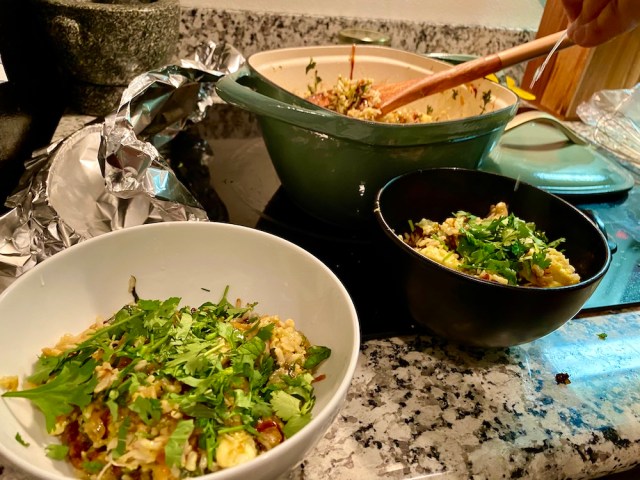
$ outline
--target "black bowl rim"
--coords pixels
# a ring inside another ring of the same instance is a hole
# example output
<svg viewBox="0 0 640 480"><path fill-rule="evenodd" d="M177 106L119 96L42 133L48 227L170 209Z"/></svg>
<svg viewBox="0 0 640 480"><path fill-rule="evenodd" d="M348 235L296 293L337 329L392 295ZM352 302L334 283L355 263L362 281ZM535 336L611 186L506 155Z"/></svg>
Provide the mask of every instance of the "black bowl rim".
<svg viewBox="0 0 640 480"><path fill-rule="evenodd" d="M394 244L399 246L403 252L411 256L424 266L438 269L446 274L491 288L499 288L517 291L555 292L567 290L579 290L599 281L607 272L612 261L612 254L602 230L582 211L562 198L533 185L510 177L494 173L456 167L435 167L427 169L421 169L405 173L392 178L381 187L376 194L374 205L374 213L379 225ZM388 187L403 178L424 174L432 171L459 171L469 174L487 177L491 176L504 178L512 181L516 184L525 185L539 191L543 194L554 198L559 202L565 204L578 215L586 219L596 232L606 251L606 259L598 272L576 284L550 288L541 288L513 285L506 285L479 278L453 269L443 265L421 254L402 241L384 218L380 205L382 195Z"/></svg>

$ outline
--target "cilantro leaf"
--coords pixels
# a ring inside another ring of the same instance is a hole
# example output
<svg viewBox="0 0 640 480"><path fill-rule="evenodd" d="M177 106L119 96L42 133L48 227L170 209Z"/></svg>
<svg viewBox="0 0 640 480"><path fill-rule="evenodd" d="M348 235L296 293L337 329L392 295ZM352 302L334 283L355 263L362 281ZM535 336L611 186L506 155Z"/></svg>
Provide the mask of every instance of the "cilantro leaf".
<svg viewBox="0 0 640 480"><path fill-rule="evenodd" d="M30 443L25 441L22 437L18 431L15 436L15 440L23 446L25 447L29 447L30 445Z"/></svg>
<svg viewBox="0 0 640 480"><path fill-rule="evenodd" d="M44 383L59 366L61 358L57 356L49 356L41 355L35 364L33 373L28 378L27 376L28 381L36 385Z"/></svg>
<svg viewBox="0 0 640 480"><path fill-rule="evenodd" d="M126 417L119 427L118 432L118 441L116 447L112 453L112 458L116 459L124 454L126 450L126 441L128 430L130 426L130 418Z"/></svg>
<svg viewBox="0 0 640 480"><path fill-rule="evenodd" d="M289 438L310 422L312 417L310 413L302 415L297 415L289 419L285 424L282 430L286 438Z"/></svg>
<svg viewBox="0 0 640 480"><path fill-rule="evenodd" d="M180 466L183 450L190 436L194 429L194 421L190 419L191 420L183 420L179 422L170 437L165 447L165 452L166 462L169 467Z"/></svg>
<svg viewBox="0 0 640 480"><path fill-rule="evenodd" d="M300 414L300 407L301 401L297 398L281 390L272 392L270 403L276 415L286 422L286 421L295 416Z"/></svg>
<svg viewBox="0 0 640 480"><path fill-rule="evenodd" d="M57 444L50 444L45 447L46 456L55 460L63 460L68 456L69 447L65 445Z"/></svg>
<svg viewBox="0 0 640 480"><path fill-rule="evenodd" d="M104 467L106 465L102 462L98 461L84 461L86 462L82 462L82 468L86 471L91 474L96 474L100 472Z"/></svg>
<svg viewBox="0 0 640 480"><path fill-rule="evenodd" d="M330 357L331 353L331 349L327 347L321 346L312 346L307 349L307 357L304 363L303 367L306 369L311 370L318 366L321 362Z"/></svg>
<svg viewBox="0 0 640 480"><path fill-rule="evenodd" d="M161 405L159 400L152 398L146 398L139 395L131 405L129 405L129 409L137 413L144 423L148 425L155 423L160 420L162 413Z"/></svg>

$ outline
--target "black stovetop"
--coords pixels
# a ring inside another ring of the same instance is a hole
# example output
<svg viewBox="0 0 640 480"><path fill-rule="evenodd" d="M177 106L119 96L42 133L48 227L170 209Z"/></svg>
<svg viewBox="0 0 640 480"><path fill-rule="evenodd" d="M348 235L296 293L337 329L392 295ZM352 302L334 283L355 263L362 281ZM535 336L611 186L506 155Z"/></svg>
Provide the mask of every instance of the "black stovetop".
<svg viewBox="0 0 640 480"><path fill-rule="evenodd" d="M358 232L337 229L311 217L295 206L280 187L263 210L256 228L282 237L306 249L326 264L341 280L351 295L361 321L361 332L364 339L381 338L422 332L423 328L412 321L393 272L395 267L384 254L382 233L373 226L361 228ZM610 269L594 294L585 306L583 311L618 308L640 303L640 188L636 187L626 194L614 197L582 199L574 204L580 208L588 211L600 221L615 252Z"/></svg>

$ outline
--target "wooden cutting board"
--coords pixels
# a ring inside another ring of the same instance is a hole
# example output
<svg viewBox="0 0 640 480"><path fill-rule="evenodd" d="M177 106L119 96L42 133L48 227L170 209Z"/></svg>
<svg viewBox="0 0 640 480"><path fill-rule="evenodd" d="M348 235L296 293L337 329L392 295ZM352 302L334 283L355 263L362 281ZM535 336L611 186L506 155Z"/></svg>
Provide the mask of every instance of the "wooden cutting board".
<svg viewBox="0 0 640 480"><path fill-rule="evenodd" d="M537 69L543 62L544 58L533 60L527 63L521 86L535 95L537 99L531 102L539 108L564 120L578 120L576 109L580 103L589 99L593 93L602 90L630 88L640 82L640 27L633 31L620 36L609 42L594 48L585 48L574 46L556 53L547 64L540 78L531 86L532 80ZM547 0L541 21L536 36L541 37L567 28L569 21L559 0Z"/></svg>

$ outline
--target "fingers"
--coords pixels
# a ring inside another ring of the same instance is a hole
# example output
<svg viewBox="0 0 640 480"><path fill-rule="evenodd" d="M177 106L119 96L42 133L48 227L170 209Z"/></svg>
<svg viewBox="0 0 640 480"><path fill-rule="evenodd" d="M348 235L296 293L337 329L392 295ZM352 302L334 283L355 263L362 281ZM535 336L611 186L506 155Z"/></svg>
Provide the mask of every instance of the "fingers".
<svg viewBox="0 0 640 480"><path fill-rule="evenodd" d="M581 11L571 24L568 30L568 36L576 43L584 47L592 47L603 43L636 27L640 21L640 3L636 0L563 0L563 2L582 3Z"/></svg>
<svg viewBox="0 0 640 480"><path fill-rule="evenodd" d="M563 6L567 15L572 22L579 16L583 6L583 0L562 0Z"/></svg>

